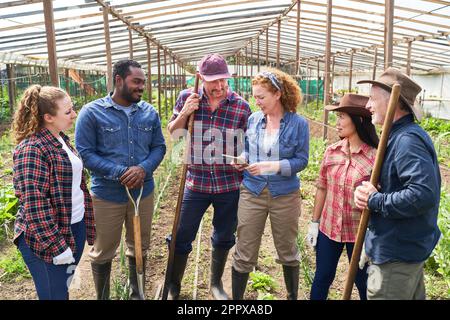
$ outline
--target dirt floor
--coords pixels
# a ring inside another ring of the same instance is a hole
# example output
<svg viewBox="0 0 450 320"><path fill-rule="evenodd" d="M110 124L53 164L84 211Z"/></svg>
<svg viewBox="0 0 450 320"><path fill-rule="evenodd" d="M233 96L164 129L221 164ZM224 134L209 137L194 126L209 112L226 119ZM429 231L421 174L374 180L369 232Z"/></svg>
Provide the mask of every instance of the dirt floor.
<svg viewBox="0 0 450 320"><path fill-rule="evenodd" d="M154 220L151 237L151 247L148 253L146 284L146 299L158 299L157 293L162 289L166 267L168 252L165 237L171 232L180 178L178 172L170 180L169 186L160 206L159 214ZM209 292L209 275L211 244L210 239L212 231L212 212L210 208L205 215L201 235L200 249L195 240L183 281L181 295L182 299L190 300L194 299L201 300L211 299ZM270 231L270 221L268 221L262 241L257 269L271 275L279 287L273 294L277 300L286 300L286 295L281 266L275 263L276 253ZM77 300L87 300L96 298L92 277L90 263L87 257L90 247L86 246L82 259L78 267L70 289L70 299ZM16 282L0 282L0 300L24 300L37 299L32 279L23 279ZM302 238L306 234L309 220L311 219L315 188L312 182L302 184L303 201L301 217L299 223L299 228ZM339 262L337 274L329 295L329 299L340 299L343 290L348 262L344 251ZM126 283L126 276L120 265L120 252L118 252L113 264L113 272L111 282L111 298L119 299L115 284ZM301 269L299 292L299 299L309 299L310 286L306 281L306 276ZM231 296L231 252L227 263L223 281L226 292ZM310 263L312 272L314 272L315 253L307 246L303 257ZM319 124L310 122L311 136L322 137L322 128ZM249 290L247 285L246 299L257 299L257 293ZM338 139L334 130L329 129L329 140L334 142ZM0 256L4 254L12 245L11 244L0 247ZM355 289L353 290L352 299L359 299Z"/></svg>

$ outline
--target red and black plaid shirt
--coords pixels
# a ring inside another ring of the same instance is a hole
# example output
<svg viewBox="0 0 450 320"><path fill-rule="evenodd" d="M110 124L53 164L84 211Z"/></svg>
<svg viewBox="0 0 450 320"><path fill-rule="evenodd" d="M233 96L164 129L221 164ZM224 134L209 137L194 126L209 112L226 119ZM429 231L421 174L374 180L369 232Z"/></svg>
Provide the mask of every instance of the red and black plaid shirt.
<svg viewBox="0 0 450 320"><path fill-rule="evenodd" d="M229 89L226 97L215 111L211 112L207 96L200 90L200 101L199 108L195 113L194 123L195 128L191 145L191 163L188 167L186 179L186 187L195 192L218 194L238 190L242 179L242 174L226 163L221 154L216 154L215 151L226 154L231 152L226 150L232 150L236 155L236 141L233 141L234 146L226 146L227 135L231 135L237 129L241 129L244 134L247 128L247 122L251 112L249 105L244 99ZM171 121L175 120L179 113L182 109L187 99L192 94L192 89L188 89L181 92L174 108L174 113ZM212 149L213 139L215 143L223 147L221 150L212 150L211 154L207 151ZM196 129L201 122L201 131ZM220 133L220 138L216 133Z"/></svg>
<svg viewBox="0 0 450 320"><path fill-rule="evenodd" d="M37 256L49 263L53 263L53 258L64 252L70 246L71 250L75 253L77 249L71 230L72 202L72 166L67 153L63 150L62 145L46 128L24 140L15 148L13 156L14 175L13 180L16 197L20 200L14 228L15 232L14 242L23 233L27 244ZM86 185L84 177L82 177L81 188L84 194L86 233L88 243L92 246L95 236L95 228L92 201ZM77 154L74 148L70 145L68 136L61 134L70 149Z"/></svg>

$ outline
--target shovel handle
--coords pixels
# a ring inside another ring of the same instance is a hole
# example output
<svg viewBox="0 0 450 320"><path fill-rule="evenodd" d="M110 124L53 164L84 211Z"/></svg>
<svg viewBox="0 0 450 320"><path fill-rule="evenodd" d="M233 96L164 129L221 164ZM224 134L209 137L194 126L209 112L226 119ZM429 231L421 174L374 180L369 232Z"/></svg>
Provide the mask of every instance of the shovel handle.
<svg viewBox="0 0 450 320"><path fill-rule="evenodd" d="M140 217L135 215L133 218L134 235L134 239L136 264L136 269L138 274L143 274L143 256L142 251L141 232L140 221Z"/></svg>
<svg viewBox="0 0 450 320"><path fill-rule="evenodd" d="M140 192L135 202L127 186L125 186L127 194L130 200L133 204L135 210L135 214L133 218L134 241L136 265L136 270L138 274L143 274L143 258L142 247L141 230L139 210L139 206L143 191L143 185L140 189Z"/></svg>

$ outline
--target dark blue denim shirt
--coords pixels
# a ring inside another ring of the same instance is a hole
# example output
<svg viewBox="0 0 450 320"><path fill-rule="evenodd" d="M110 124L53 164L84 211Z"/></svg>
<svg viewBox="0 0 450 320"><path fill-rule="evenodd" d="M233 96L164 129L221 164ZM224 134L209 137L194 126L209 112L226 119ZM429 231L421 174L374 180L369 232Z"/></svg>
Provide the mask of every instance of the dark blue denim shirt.
<svg viewBox="0 0 450 320"><path fill-rule="evenodd" d="M258 196L267 187L272 196L275 197L292 193L300 188L300 180L296 174L302 170L307 166L309 155L309 129L308 122L302 117L295 113L289 112L285 112L280 124L279 135L277 141L267 154L262 147L265 127L266 125L266 118L261 111L252 114L249 118L245 142L245 152L247 161L251 164L264 161L280 161L281 170L277 174L253 176L247 171L244 171L244 175L243 184L249 191Z"/></svg>
<svg viewBox="0 0 450 320"><path fill-rule="evenodd" d="M141 166L146 172L144 184L143 197L149 195L154 189L153 173L161 162L166 152L166 147L158 114L153 106L144 101L131 105L132 110L129 116L115 104L110 95L106 97L96 100L84 106L78 116L75 132L75 145L83 161L84 166L91 171L91 191L97 196L106 200L121 203L127 202L128 198L124 186L119 182L119 178L124 174L128 167L135 166ZM137 196L139 190L132 190L133 197Z"/></svg>
<svg viewBox="0 0 450 320"><path fill-rule="evenodd" d="M440 197L441 179L436 153L432 142L428 134L418 125L414 123L413 115L407 115L395 122L392 127L381 172L380 181L381 190L370 195L368 206L371 211L369 224L365 242L365 249L374 264L379 264L396 261L414 263L425 261L430 255L439 240L440 234L437 221Z"/></svg>

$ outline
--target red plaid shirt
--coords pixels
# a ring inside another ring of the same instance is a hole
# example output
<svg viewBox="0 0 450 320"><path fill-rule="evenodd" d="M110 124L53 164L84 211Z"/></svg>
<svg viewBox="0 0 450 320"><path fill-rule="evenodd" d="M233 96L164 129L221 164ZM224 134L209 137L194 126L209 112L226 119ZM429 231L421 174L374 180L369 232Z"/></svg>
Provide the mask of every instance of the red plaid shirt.
<svg viewBox="0 0 450 320"><path fill-rule="evenodd" d="M236 145L232 146L227 146L225 142L228 133L232 133L235 129L242 129L243 133L247 128L247 122L251 112L248 103L241 97L235 93L229 90L226 97L215 111L211 113L207 97L200 89L200 101L199 108L195 113L195 123L194 134L191 145L191 164L189 165L186 180L186 187L195 192L218 194L238 190L242 179L242 174L229 165L225 161L221 155L211 152L211 157L203 158L204 154L209 154L207 147L211 148L212 138L223 148L220 152L227 155L227 149L231 148L236 154L237 150ZM175 120L188 98L192 94L192 89L188 89L181 92L174 109L174 113L171 121ZM218 130L221 134L221 137L217 137L213 132ZM240 141L243 151L243 145L244 137L242 136ZM201 122L201 130L196 130ZM202 142L196 144L196 141Z"/></svg>
<svg viewBox="0 0 450 320"><path fill-rule="evenodd" d="M355 188L363 182L369 180L374 163L376 154L376 149L363 143L358 151L350 153L349 148L348 139L343 139L327 148L322 163L316 187L326 189L326 198L320 221L320 230L332 240L338 242L355 242L358 227L362 211L355 206L353 198Z"/></svg>
<svg viewBox="0 0 450 320"><path fill-rule="evenodd" d="M14 227L15 233L14 240L17 244L17 239L23 232L26 243L38 257L49 263L53 263L53 258L64 252L69 246L74 253L77 249L71 230L72 200L72 168L70 160L61 143L52 135L50 131L44 128L38 133L24 140L15 148L13 156L14 173L13 180L16 196L19 200L19 209L17 213ZM95 236L95 229L92 202L90 195L86 186L84 177L82 177L81 188L84 193L86 233L88 243L92 246ZM69 139L66 135L61 134L69 148L76 154L75 149L69 144Z"/></svg>

